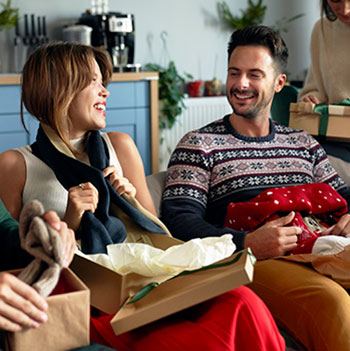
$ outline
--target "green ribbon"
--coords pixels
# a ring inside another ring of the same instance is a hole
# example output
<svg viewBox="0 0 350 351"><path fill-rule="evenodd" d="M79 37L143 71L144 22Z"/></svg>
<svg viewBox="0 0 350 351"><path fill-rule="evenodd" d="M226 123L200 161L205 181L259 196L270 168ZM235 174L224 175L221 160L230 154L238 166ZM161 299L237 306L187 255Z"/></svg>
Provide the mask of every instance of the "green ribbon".
<svg viewBox="0 0 350 351"><path fill-rule="evenodd" d="M132 299L127 302L127 304L130 304L135 302L143 298L149 294L152 290L161 284L174 279L181 276L191 274L198 272L216 268L227 266L236 263L244 253L245 253L253 257L255 264L256 259L254 255L249 251L245 250L240 252L230 261L215 264L215 263L198 269L192 270L185 270L178 274L160 283L154 282L152 282L147 285L141 289L134 295Z"/></svg>
<svg viewBox="0 0 350 351"><path fill-rule="evenodd" d="M328 107L329 105L325 103L320 103L322 104L317 104L314 108L314 112L319 114L321 115L319 127L319 133L317 133L321 136L326 136L327 132L329 117L329 109ZM332 105L350 105L350 99L345 99L341 102L337 103L332 103Z"/></svg>

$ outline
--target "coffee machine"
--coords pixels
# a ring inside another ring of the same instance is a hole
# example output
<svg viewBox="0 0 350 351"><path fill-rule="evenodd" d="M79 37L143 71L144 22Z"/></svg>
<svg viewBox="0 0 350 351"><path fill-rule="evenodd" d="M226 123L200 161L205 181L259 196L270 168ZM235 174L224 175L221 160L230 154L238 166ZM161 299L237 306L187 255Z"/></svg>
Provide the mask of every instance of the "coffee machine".
<svg viewBox="0 0 350 351"><path fill-rule="evenodd" d="M80 18L78 22L80 24L86 25L92 28L91 39L91 44L92 46L105 48L109 53L111 57L113 65L114 72L137 71L140 65L134 64L135 30L134 17L132 14L124 14L117 12L111 12L99 14L93 14L89 11L86 11Z"/></svg>

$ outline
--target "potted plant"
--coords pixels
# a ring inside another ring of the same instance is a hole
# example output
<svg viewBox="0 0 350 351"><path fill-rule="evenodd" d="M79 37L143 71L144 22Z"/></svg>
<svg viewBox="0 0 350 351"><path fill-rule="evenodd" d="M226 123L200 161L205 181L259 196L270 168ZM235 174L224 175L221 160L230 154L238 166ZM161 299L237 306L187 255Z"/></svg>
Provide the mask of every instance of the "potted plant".
<svg viewBox="0 0 350 351"><path fill-rule="evenodd" d="M183 102L184 96L182 88L185 82L185 77L192 80L191 74L184 73L184 77L178 73L174 62L170 61L167 67L163 67L157 64L151 63L145 65L145 69L149 71L155 71L159 72L159 97L160 103L159 126L160 129L171 128L175 123L177 116L181 114L182 110L185 106Z"/></svg>
<svg viewBox="0 0 350 351"><path fill-rule="evenodd" d="M18 8L12 8L11 4L11 0L8 0L4 3L0 3L2 10L0 13L0 30L6 29L10 29L14 27L18 19Z"/></svg>
<svg viewBox="0 0 350 351"><path fill-rule="evenodd" d="M267 8L267 6L263 4L263 0L256 0L256 2L253 0L248 0L248 7L244 10L240 9L242 15L238 16L233 15L228 5L225 1L218 3L218 8L219 16L223 21L226 26L234 30L244 28L248 26L254 25L258 25L263 23L265 15ZM298 14L289 18L284 17L276 22L270 27L279 32L288 32L286 25L299 18L305 14Z"/></svg>
<svg viewBox="0 0 350 351"><path fill-rule="evenodd" d="M220 17L227 26L233 29L239 29L244 28L251 25L258 25L262 23L264 19L266 10L267 9L266 5L263 5L263 0L257 0L257 3L254 3L253 0L248 0L248 5L247 9L243 10L241 8L241 16L236 16L232 14L230 9L228 5L225 1L218 3L218 9Z"/></svg>

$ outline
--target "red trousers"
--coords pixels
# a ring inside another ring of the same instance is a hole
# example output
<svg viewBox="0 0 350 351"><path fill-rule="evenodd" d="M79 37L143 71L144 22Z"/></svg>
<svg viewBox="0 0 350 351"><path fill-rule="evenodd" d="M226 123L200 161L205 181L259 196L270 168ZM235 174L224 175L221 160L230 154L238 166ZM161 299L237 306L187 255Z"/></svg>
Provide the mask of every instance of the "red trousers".
<svg viewBox="0 0 350 351"><path fill-rule="evenodd" d="M143 351L147 350L160 351L255 351L274 351L285 350L285 343L277 328L273 318L262 300L247 287L242 286L217 297L170 316L118 336L114 334L109 322L114 315L103 316L96 318L91 318L91 341L109 346L120 351Z"/></svg>

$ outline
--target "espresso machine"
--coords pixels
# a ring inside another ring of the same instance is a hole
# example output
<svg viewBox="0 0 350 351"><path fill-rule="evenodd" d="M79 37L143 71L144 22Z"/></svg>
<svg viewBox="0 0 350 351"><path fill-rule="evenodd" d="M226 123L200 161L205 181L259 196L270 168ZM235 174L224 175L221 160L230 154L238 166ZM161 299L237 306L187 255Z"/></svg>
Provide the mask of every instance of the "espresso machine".
<svg viewBox="0 0 350 351"><path fill-rule="evenodd" d="M117 12L111 12L99 14L94 14L87 10L79 19L78 24L86 25L92 28L91 39L91 44L92 46L105 48L109 53L112 60L114 72L123 72L138 71L140 66L134 63L135 32L134 17L132 14L124 14Z"/></svg>

